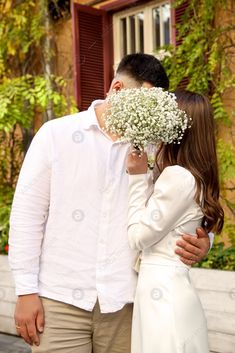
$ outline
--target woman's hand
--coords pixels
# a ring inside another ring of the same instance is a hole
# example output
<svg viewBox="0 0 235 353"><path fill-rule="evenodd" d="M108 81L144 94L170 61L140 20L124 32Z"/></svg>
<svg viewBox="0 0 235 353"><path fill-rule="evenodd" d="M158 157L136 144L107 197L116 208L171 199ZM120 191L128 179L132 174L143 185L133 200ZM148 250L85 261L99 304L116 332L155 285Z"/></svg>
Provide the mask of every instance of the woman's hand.
<svg viewBox="0 0 235 353"><path fill-rule="evenodd" d="M143 152L136 150L132 150L128 155L126 163L126 168L128 173L131 174L146 174L148 169L148 161L147 154L144 152Z"/></svg>

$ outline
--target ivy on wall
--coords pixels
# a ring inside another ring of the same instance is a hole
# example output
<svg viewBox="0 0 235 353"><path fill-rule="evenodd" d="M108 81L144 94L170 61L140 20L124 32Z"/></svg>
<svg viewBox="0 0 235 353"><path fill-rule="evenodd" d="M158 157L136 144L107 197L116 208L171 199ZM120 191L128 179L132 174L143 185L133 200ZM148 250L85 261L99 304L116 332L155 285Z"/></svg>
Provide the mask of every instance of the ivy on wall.
<svg viewBox="0 0 235 353"><path fill-rule="evenodd" d="M224 232L230 240L231 247L225 250L223 242L221 237L216 236L214 249L210 252L209 257L199 266L230 269L235 269L235 204L232 203L228 194L235 191L235 157L234 153L235 149L234 137L232 134L232 125L234 116L234 112L228 113L224 104L223 96L231 90L235 91L234 59L235 49L235 8L233 2L229 0L190 0L187 8L182 18L182 22L178 26L178 40L180 44L176 48L170 47L165 48L171 53L164 58L163 63L170 78L171 88L169 89L174 90L186 82L188 90L208 95L212 104L217 127L217 147L220 169L221 191L221 196L227 211L227 216L225 221ZM229 133L229 139L225 141L221 135L223 128ZM184 3L184 0L176 0L172 5L176 7Z"/></svg>
<svg viewBox="0 0 235 353"><path fill-rule="evenodd" d="M30 0L26 1L20 0L6 0L0 2L0 141L1 145L0 162L0 252L7 253L8 247L9 215L15 186L22 161L33 136L37 129L36 120L42 122L52 118L76 111L75 103L72 97L68 97L63 94L63 87L67 84L62 78L55 75L56 68L53 64L54 51L53 45L53 26L50 21L49 11L53 1L45 0ZM56 5L56 0L52 4Z"/></svg>

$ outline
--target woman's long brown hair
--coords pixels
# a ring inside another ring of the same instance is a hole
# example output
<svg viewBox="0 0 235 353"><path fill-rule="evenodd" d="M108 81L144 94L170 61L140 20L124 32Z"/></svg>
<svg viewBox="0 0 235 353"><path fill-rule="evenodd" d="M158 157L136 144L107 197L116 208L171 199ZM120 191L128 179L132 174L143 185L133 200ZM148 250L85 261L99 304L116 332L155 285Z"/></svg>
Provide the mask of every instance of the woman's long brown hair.
<svg viewBox="0 0 235 353"><path fill-rule="evenodd" d="M212 230L219 234L222 230L224 221L224 213L219 201L219 196L220 190L219 185L218 166L216 150L215 133L215 125L211 106L209 101L205 96L187 91L175 91L179 108L184 111L191 120L191 128L187 130L182 140L181 144L176 144L162 145L159 149L156 160L158 166L161 172L166 166L175 165L179 165L190 171L195 178L197 189L196 187L195 201L201 205L201 194L203 197L202 209L204 216L202 225L209 231Z"/></svg>

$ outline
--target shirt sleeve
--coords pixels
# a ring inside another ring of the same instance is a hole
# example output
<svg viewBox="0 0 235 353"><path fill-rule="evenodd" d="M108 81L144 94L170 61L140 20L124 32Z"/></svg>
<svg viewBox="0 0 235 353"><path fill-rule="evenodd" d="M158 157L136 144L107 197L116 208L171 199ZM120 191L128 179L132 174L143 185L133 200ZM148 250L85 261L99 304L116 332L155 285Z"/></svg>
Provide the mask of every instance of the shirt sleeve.
<svg viewBox="0 0 235 353"><path fill-rule="evenodd" d="M16 295L21 295L34 293L38 292L39 259L41 251L41 245L43 237L44 229L48 214L50 189L51 165L51 146L50 127L49 123L45 123L39 130L32 141L23 163L18 180L13 200L10 218L9 247L9 263L12 270L15 281L16 289Z"/></svg>
<svg viewBox="0 0 235 353"><path fill-rule="evenodd" d="M130 245L132 249L142 250L151 246L159 241L172 230L184 222L186 213L194 205L195 185L195 180L192 174L184 168L178 166L166 167L157 180L155 184L153 193L147 202L146 196L147 180L146 175L129 175L129 196L128 219L128 236Z"/></svg>

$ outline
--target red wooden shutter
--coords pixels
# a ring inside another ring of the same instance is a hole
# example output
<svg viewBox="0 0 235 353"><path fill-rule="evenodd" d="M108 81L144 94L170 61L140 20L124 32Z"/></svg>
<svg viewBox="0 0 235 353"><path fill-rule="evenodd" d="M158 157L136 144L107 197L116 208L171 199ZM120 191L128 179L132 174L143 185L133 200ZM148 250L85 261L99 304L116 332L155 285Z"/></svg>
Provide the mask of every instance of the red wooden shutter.
<svg viewBox="0 0 235 353"><path fill-rule="evenodd" d="M112 29L110 17L106 11L94 9L94 8L73 3L73 7L72 11L73 15L73 33L74 47L75 69L75 96L79 109L82 110L86 110L93 100L104 98L107 92L113 75L112 64Z"/></svg>
<svg viewBox="0 0 235 353"><path fill-rule="evenodd" d="M179 6L174 9L175 15L175 26L176 26L183 22L183 16L189 4L189 0L186 0ZM175 28L175 45L177 46L181 44L182 43L182 39L177 39L178 35L178 31L176 27Z"/></svg>
<svg viewBox="0 0 235 353"><path fill-rule="evenodd" d="M183 16L189 4L189 0L185 0L181 5L177 7L172 9L172 14L171 12L172 18L172 33L173 43L176 47L180 45L182 43L182 39L178 39L178 31L177 27L183 20ZM186 77L182 79L179 85L179 88L185 89L187 86L189 82L188 77Z"/></svg>

